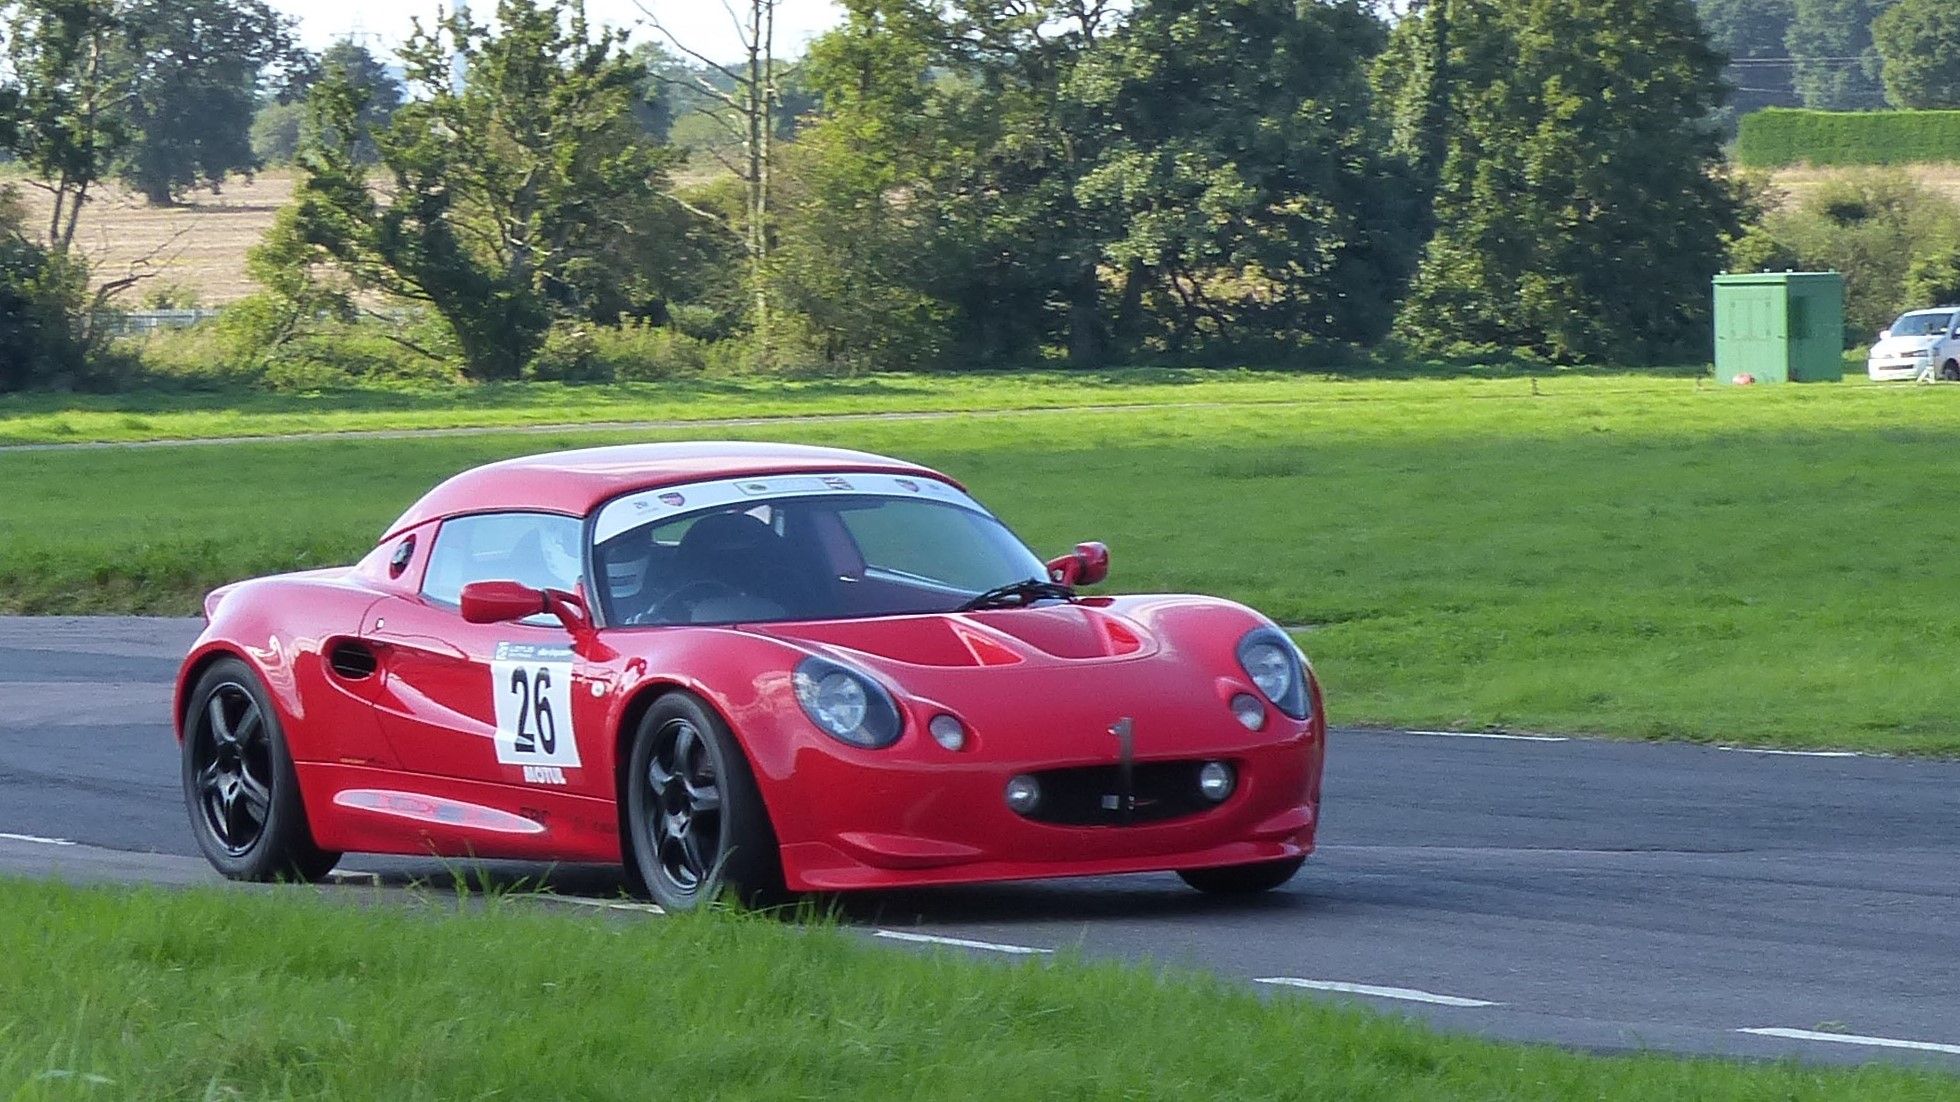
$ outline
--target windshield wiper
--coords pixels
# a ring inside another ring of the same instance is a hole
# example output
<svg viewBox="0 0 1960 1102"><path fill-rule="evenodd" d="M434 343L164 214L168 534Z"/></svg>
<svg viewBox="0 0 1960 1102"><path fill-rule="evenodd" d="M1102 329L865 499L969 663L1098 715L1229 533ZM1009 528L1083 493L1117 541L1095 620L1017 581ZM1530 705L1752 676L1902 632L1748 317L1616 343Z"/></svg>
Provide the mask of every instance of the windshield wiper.
<svg viewBox="0 0 1960 1102"><path fill-rule="evenodd" d="M957 608L959 612L993 608L1025 607L1041 599L1057 599L1074 603L1077 599L1074 590L1065 584L1037 578L1028 578L990 589L977 595Z"/></svg>

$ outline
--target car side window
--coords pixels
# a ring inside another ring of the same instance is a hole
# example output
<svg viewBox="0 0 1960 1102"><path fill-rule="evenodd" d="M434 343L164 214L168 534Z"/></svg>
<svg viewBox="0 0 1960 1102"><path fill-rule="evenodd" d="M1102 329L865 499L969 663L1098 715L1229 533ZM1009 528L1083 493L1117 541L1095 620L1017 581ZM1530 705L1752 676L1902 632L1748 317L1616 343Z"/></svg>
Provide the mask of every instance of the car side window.
<svg viewBox="0 0 1960 1102"><path fill-rule="evenodd" d="M581 577L583 523L568 516L537 513L502 513L457 517L444 521L437 532L421 592L426 599L451 606L458 605L463 586L472 582L497 580L518 582L534 588L574 589Z"/></svg>

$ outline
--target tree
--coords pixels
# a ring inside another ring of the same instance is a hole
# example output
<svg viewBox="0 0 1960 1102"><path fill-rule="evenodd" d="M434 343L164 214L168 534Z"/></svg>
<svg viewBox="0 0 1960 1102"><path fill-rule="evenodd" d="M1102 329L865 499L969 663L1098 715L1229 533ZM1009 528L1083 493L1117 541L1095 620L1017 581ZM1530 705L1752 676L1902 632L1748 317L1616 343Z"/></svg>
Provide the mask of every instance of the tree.
<svg viewBox="0 0 1960 1102"><path fill-rule="evenodd" d="M1711 48L1688 0L1606 0L1580 5L1564 0L1451 0L1446 153L1434 202L1435 237L1430 241L1397 328L1420 346L1481 345L1529 348L1560 359L1635 361L1680 354L1706 340L1707 279L1721 268L1727 240L1740 230L1740 199L1723 174L1720 147L1708 119L1722 99L1721 57Z"/></svg>
<svg viewBox="0 0 1960 1102"><path fill-rule="evenodd" d="M1789 58L1787 39L1795 13L1793 0L1699 0L1699 13L1714 46L1730 58L1724 75L1734 90L1728 109L1732 117L1765 107L1789 107L1801 104L1795 89L1795 69Z"/></svg>
<svg viewBox="0 0 1960 1102"><path fill-rule="evenodd" d="M765 364L772 359L772 335L768 272L771 244L770 220L773 197L773 148L778 135L778 62L773 51L778 0L746 0L739 8L729 7L742 48L742 58L735 64L722 64L691 48L669 31L646 3L635 1L651 24L677 49L703 67L690 81L670 80L671 86L688 89L708 102L710 118L718 118L717 106L731 112L742 152L738 160L722 162L744 183L747 203L740 229L748 262L753 326Z"/></svg>
<svg viewBox="0 0 1960 1102"><path fill-rule="evenodd" d="M321 56L318 70L324 74L335 74L352 89L362 104L356 120L354 147L356 159L363 164L375 164L379 156L374 136L385 130L404 101L405 90L401 82L368 49L350 39L342 39L329 46Z"/></svg>
<svg viewBox="0 0 1960 1102"><path fill-rule="evenodd" d="M1903 287L1903 301L1907 307L1941 305L1960 305L1960 241L1946 246L1918 253L1909 265Z"/></svg>
<svg viewBox="0 0 1960 1102"><path fill-rule="evenodd" d="M690 221L664 194L674 153L647 140L631 113L644 74L624 51L624 33L593 28L579 0L499 0L495 33L457 12L433 27L419 26L399 53L415 95L374 138L387 184L373 189L359 158L360 120L368 102L343 72L328 74L312 92L314 135L301 154L295 232L300 241L352 276L357 286L428 304L451 328L469 374L478 378L515 378L537 349L554 314L612 321L627 313L659 320L677 274L666 259L679 250ZM451 87L452 60L461 55L467 77L461 90Z"/></svg>
<svg viewBox="0 0 1960 1102"><path fill-rule="evenodd" d="M1900 108L1960 108L1960 5L1948 0L1902 0L1875 20L1871 33L1883 63L1883 80L1889 102Z"/></svg>
<svg viewBox="0 0 1960 1102"><path fill-rule="evenodd" d="M0 393L35 385L66 384L85 380L89 372L87 336L74 322L86 302L86 272L62 254L50 250L30 235L18 195L11 189L0 189Z"/></svg>
<svg viewBox="0 0 1960 1102"><path fill-rule="evenodd" d="M1384 156L1363 65L1381 46L1382 28L1354 2L1148 0L1132 7L1068 0L1010 8L985 0L858 0L844 27L813 45L806 70L826 109L800 136L799 172L810 177L784 222L780 265L788 290L834 355L887 366L920 355L960 364L1025 363L1058 348L1077 366L1097 366L1141 355L1287 351L1315 338L1358 339L1381 332L1414 239L1404 180Z"/></svg>
<svg viewBox="0 0 1960 1102"><path fill-rule="evenodd" d="M1075 193L1102 241L1104 283L1116 283L1113 342L1121 350L1152 346L1179 353L1198 345L1289 347L1317 337L1362 342L1383 335L1419 244L1406 181L1379 152L1385 143L1361 60L1382 52L1383 27L1354 4L1295 4L1281 0L1156 0L1137 6L1131 18L1078 66L1068 88L1068 110L1105 135Z"/></svg>
<svg viewBox="0 0 1960 1102"><path fill-rule="evenodd" d="M1882 62L1874 47L1871 32L1873 20L1893 0L1794 0L1793 19L1785 42L1796 63L1796 86L1805 106L1825 110L1868 110L1884 106L1884 97L1879 78Z"/></svg>
<svg viewBox="0 0 1960 1102"><path fill-rule="evenodd" d="M271 70L292 70L305 67L292 38L293 19L277 14L265 0L121 0L118 11L122 32L117 40L114 61L128 89L126 124L131 140L117 161L118 176L154 204L174 203L187 189L204 185L216 190L231 173L251 174L261 166L249 138L263 78Z"/></svg>
<svg viewBox="0 0 1960 1102"><path fill-rule="evenodd" d="M7 93L13 109L9 122L9 147L29 172L32 184L51 196L45 244L54 252L67 257L76 234L81 210L134 135L125 109L130 95L129 74L114 63L124 26L112 0L26 0L9 6L6 37L7 65L14 80Z"/></svg>

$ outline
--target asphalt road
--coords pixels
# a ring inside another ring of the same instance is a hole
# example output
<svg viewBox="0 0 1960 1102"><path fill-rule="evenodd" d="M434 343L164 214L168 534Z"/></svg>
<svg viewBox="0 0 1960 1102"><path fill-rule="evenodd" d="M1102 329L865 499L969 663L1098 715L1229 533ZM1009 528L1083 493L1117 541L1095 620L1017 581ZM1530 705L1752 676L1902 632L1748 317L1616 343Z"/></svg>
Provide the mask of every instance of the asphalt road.
<svg viewBox="0 0 1960 1102"><path fill-rule="evenodd" d="M1278 997L1342 998L1427 1019L1448 1030L1609 1050L1642 1049L1831 1061L1899 1060L1960 1069L1960 762L1762 754L1705 747L1341 732L1332 738L1321 851L1286 889L1250 902L1204 898L1167 875L864 895L847 904L868 935L903 943L957 938L978 956L1074 948L1086 954L1197 967L1263 984ZM215 883L187 835L167 717L170 677L197 624L182 620L0 618L0 873L175 883ZM447 874L440 863L348 857L343 869L376 871L386 885ZM555 873L557 892L616 897L617 876L591 867ZM499 866L498 873L538 876L539 867ZM1813 1037L1750 1033L1752 1028L1818 1034ZM1346 984L1388 990L1336 993Z"/></svg>

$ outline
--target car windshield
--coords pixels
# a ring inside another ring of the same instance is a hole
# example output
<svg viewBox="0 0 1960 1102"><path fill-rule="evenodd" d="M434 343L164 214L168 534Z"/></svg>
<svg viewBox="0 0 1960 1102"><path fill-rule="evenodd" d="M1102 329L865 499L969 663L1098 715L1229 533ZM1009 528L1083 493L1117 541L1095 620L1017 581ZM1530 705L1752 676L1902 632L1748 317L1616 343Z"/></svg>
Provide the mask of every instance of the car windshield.
<svg viewBox="0 0 1960 1102"><path fill-rule="evenodd" d="M607 624L633 626L834 619L953 611L984 591L1021 580L1046 578L1045 565L1000 522L955 489L939 483L934 490L899 495L839 491L721 502L694 510L686 507L715 493L674 492L637 498L655 503L642 509L631 499L619 500L603 510L594 528L594 570ZM629 525L633 512L664 512L650 521ZM835 480L852 488L871 479Z"/></svg>
<svg viewBox="0 0 1960 1102"><path fill-rule="evenodd" d="M1901 316L1890 329L1892 335L1910 337L1943 334L1947 331L1953 316L1949 311L1945 313L1920 313Z"/></svg>

